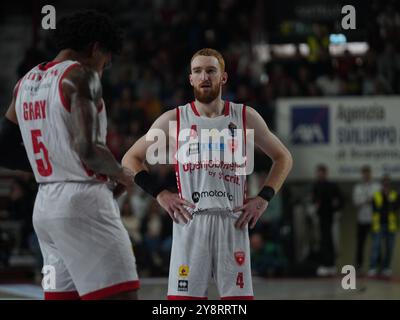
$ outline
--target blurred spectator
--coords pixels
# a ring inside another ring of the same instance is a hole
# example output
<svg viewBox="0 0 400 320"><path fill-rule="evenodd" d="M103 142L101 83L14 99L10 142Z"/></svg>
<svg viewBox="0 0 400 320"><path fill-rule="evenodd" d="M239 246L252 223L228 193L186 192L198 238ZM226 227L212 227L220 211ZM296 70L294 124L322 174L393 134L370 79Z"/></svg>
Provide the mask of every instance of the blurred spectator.
<svg viewBox="0 0 400 320"><path fill-rule="evenodd" d="M341 81L336 72L333 68L329 73L322 75L316 79L316 84L321 93L326 96L339 95L342 93L342 88Z"/></svg>
<svg viewBox="0 0 400 320"><path fill-rule="evenodd" d="M349 73L353 72L356 67L356 58L351 54L349 50L345 50L343 56L342 56L337 59L337 68L339 77L343 78L347 77Z"/></svg>
<svg viewBox="0 0 400 320"><path fill-rule="evenodd" d="M362 88L362 94L365 95L372 95L389 94L391 91L389 83L386 80L381 74L377 74L374 70L370 69L368 70L367 70L363 77Z"/></svg>
<svg viewBox="0 0 400 320"><path fill-rule="evenodd" d="M258 97L259 97L258 102L254 107L260 114L265 120L268 125L271 129L271 130L275 130L275 93L272 85L269 83L259 88Z"/></svg>
<svg viewBox="0 0 400 320"><path fill-rule="evenodd" d="M132 95L132 91L128 88L124 88L121 92L120 97L113 103L111 107L111 111L109 115L111 119L113 119L118 126L118 131L126 135L129 131L130 121L134 119L139 116L139 117L144 115L143 111L138 112L135 107L134 100Z"/></svg>
<svg viewBox="0 0 400 320"><path fill-rule="evenodd" d="M146 69L143 75L138 83L136 87L136 95L139 97L143 97L147 95L156 97L160 96L161 90L161 84L159 79L160 77L154 74L151 69Z"/></svg>
<svg viewBox="0 0 400 320"><path fill-rule="evenodd" d="M121 147L123 144L123 137L118 131L116 126L113 122L112 120L109 120L107 124L108 129L107 132L107 145L110 150L116 159L121 160L121 159L123 155L123 151Z"/></svg>
<svg viewBox="0 0 400 320"><path fill-rule="evenodd" d="M398 36L398 32L400 31L400 15L392 4L388 3L385 7L380 13L376 19L377 23L378 23L379 27L380 36L385 40L391 41L396 40Z"/></svg>
<svg viewBox="0 0 400 320"><path fill-rule="evenodd" d="M297 82L299 90L298 95L301 96L308 96L309 94L309 87L311 82L311 78L309 69L305 66L300 66L297 71Z"/></svg>
<svg viewBox="0 0 400 320"><path fill-rule="evenodd" d="M11 256L12 250L15 242L11 234L0 228L0 269L9 266L9 260Z"/></svg>
<svg viewBox="0 0 400 320"><path fill-rule="evenodd" d="M357 235L356 258L356 266L357 270L361 269L363 264L364 258L365 243L367 238L370 233L372 220L372 202L374 194L380 190L380 184L372 181L371 168L367 165L362 167L361 172L362 177L362 181L356 184L353 189L353 202L357 210Z"/></svg>
<svg viewBox="0 0 400 320"><path fill-rule="evenodd" d="M148 120L150 123L154 122L156 118L160 115L162 110L161 101L150 91L143 91L141 96L137 103L136 103L138 108L144 112L145 116L144 118Z"/></svg>
<svg viewBox="0 0 400 320"><path fill-rule="evenodd" d="M279 96L283 97L291 95L289 89L293 87L293 78L289 77L283 65L279 63L275 63L270 66L271 70L269 74L271 84L275 90L276 95Z"/></svg>
<svg viewBox="0 0 400 320"><path fill-rule="evenodd" d="M160 270L161 270L163 261L160 255L161 243L163 242L161 241L162 223L161 210L158 204L153 201L148 212L144 217L142 221L141 230L143 237L143 243L146 254L147 262L147 267L150 271L152 276L160 275Z"/></svg>
<svg viewBox="0 0 400 320"><path fill-rule="evenodd" d="M274 240L272 236L269 236L267 241L265 241L262 233L258 232L253 232L250 237L251 258L252 264L252 269L253 275L262 276L275 276L280 275L283 273L286 266L286 259L282 248L279 240Z"/></svg>
<svg viewBox="0 0 400 320"><path fill-rule="evenodd" d="M382 181L382 186L381 190L375 193L373 197L372 239L372 245L369 276L375 276L381 271L384 276L390 277L392 273L391 266L391 261L395 243L395 236L398 229L398 217L399 201L398 192L393 189L389 176L385 176ZM385 248L384 253L382 253L382 241ZM380 264L379 258L381 258L381 262Z"/></svg>
<svg viewBox="0 0 400 320"><path fill-rule="evenodd" d="M319 61L324 59L323 55L325 50L326 51L329 45L329 40L326 29L323 25L317 24L313 24L312 29L312 33L307 39L307 43L309 47L310 52L308 58L311 63L316 63Z"/></svg>
<svg viewBox="0 0 400 320"><path fill-rule="evenodd" d="M336 264L335 266L336 256L332 232L334 214L343 207L343 199L340 190L336 184L328 180L328 168L323 164L317 166L316 172L317 178L313 186L312 195L313 202L316 208L316 211L319 218L320 234L320 266L317 271L317 275L322 276L332 275L336 274Z"/></svg>
<svg viewBox="0 0 400 320"><path fill-rule="evenodd" d="M378 67L378 73L383 76L383 78L388 82L391 91L396 91L399 89L398 84L399 80L400 64L400 55L395 49L392 43L388 43L385 45L384 52L379 56L377 65Z"/></svg>
<svg viewBox="0 0 400 320"><path fill-rule="evenodd" d="M135 215L132 209L129 199L129 197L125 197L125 198L122 205L121 212L121 219L125 227L134 246L141 244L142 240L142 238L140 232L139 233L140 229L141 222L139 218Z"/></svg>

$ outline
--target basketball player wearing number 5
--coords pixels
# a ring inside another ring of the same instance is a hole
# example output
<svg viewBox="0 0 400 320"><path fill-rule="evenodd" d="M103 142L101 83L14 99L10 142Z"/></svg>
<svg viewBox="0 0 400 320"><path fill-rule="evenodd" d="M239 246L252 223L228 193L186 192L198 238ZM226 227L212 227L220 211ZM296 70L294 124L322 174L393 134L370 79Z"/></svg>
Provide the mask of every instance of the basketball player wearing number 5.
<svg viewBox="0 0 400 320"><path fill-rule="evenodd" d="M181 138L184 132L190 130L191 136L199 138L202 128L218 133L228 128L239 144L246 144L246 130L250 129L254 130L255 144L274 162L261 192L256 197L246 199L246 175L235 175L235 167L222 161L194 162L186 162L178 161L175 167L179 194L170 193L164 185L154 185L144 164L147 150L153 142L143 137L137 141L125 155L122 162L123 166L134 171L136 183L157 199L158 203L165 209L174 221L173 230L173 241L170 266L168 292L168 299L207 299L207 289L210 277L215 279L221 299L253 299L253 291L251 277L248 226L253 228L275 193L279 191L292 166L292 158L288 150L268 128L262 117L253 109L244 105L221 100L221 90L227 79L224 60L220 53L212 49L203 49L194 54L191 60L190 83L194 90L195 101L166 112L155 121L150 130L155 129L162 130L168 137L170 121L176 121L177 127L168 140L177 145L171 147L179 151L184 145ZM224 151L228 146L219 143L214 144L204 140L189 145L189 153L194 155L208 151Z"/></svg>
<svg viewBox="0 0 400 320"><path fill-rule="evenodd" d="M120 50L122 40L119 30L107 16L91 11L84 11L66 17L58 21L55 38L60 51L53 61L39 64L27 73L17 84L11 104L0 124L0 146L9 152L8 158L0 161L0 165L13 169L32 170L39 185L33 213L33 223L39 242L45 265L52 266L55 271L55 287L45 288L44 299L136 299L139 284L132 247L127 233L121 221L119 211L108 183L112 180L129 187L133 184L133 174L120 166L106 146L106 132L107 120L100 79L106 65L110 63L112 54Z"/></svg>

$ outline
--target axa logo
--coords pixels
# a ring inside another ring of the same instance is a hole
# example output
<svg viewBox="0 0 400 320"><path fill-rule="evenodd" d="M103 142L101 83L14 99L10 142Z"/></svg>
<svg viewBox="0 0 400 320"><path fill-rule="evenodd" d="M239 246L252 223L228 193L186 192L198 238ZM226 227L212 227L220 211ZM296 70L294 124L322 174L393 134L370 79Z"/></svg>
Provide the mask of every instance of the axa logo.
<svg viewBox="0 0 400 320"><path fill-rule="evenodd" d="M291 136L293 144L324 144L329 142L329 108L325 106L310 107L306 106L294 106L291 111L292 112L291 123Z"/></svg>

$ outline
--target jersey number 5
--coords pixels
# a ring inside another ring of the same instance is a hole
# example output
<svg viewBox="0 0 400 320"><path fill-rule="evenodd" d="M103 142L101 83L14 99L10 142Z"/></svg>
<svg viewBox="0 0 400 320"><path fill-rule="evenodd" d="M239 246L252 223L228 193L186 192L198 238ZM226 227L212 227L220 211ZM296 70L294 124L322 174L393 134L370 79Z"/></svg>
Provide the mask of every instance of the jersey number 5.
<svg viewBox="0 0 400 320"><path fill-rule="evenodd" d="M43 143L40 139L42 135L41 130L36 129L38 130L31 130L33 149L37 166L38 173L42 176L46 177L51 175L53 170L49 160L48 153L48 151Z"/></svg>

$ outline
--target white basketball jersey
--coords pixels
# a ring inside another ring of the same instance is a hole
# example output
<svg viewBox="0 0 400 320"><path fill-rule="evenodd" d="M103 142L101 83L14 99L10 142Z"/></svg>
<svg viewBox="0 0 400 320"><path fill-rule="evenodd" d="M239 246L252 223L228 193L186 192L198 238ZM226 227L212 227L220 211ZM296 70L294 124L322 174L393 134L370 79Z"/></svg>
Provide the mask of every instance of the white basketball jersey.
<svg viewBox="0 0 400 320"><path fill-rule="evenodd" d="M246 126L245 105L225 101L224 114L215 118L201 117L197 110L194 102L176 108L177 112L177 154L176 173L178 189L180 196L196 205L194 213L200 213L204 211L226 211L230 212L236 207L243 205L246 191L246 175L240 172L240 167L243 171L246 146L245 147Z"/></svg>
<svg viewBox="0 0 400 320"><path fill-rule="evenodd" d="M73 148L72 134L76 133L71 120L70 107L63 95L61 81L70 70L80 63L68 60L61 62L52 62L40 64L27 73L20 81L17 88L15 108L25 148L37 182L39 183L52 182L73 181L108 180L105 176L95 174L90 170L86 168L78 155ZM106 142L107 122L104 101L99 108L99 128L98 137L101 142Z"/></svg>

